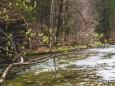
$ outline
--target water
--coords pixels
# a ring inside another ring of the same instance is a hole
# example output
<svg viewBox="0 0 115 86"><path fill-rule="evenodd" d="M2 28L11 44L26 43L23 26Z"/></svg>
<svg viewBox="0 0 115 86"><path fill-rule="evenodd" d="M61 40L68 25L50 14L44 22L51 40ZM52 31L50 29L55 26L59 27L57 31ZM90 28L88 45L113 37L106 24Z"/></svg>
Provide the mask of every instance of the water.
<svg viewBox="0 0 115 86"><path fill-rule="evenodd" d="M24 68L19 69L19 67L12 76L7 80L8 86L115 86L115 46L113 45L103 48L98 48L88 49L77 52L73 54L64 55L60 58L58 58L56 59L56 63L54 63L54 59L51 59L45 62L45 63L33 65L28 68L22 67ZM5 86L5 82L4 85L2 86ZM37 57L39 56L34 56Z"/></svg>
<svg viewBox="0 0 115 86"><path fill-rule="evenodd" d="M88 67L93 68L97 69L96 70L96 74L102 77L102 79L106 81L110 81L115 80L115 46L112 46L108 48L101 48L93 49L89 49L89 52L95 52L98 54L91 56L87 57L87 59L80 60L80 61L71 62L69 63L74 64L82 66L82 68L90 68Z"/></svg>

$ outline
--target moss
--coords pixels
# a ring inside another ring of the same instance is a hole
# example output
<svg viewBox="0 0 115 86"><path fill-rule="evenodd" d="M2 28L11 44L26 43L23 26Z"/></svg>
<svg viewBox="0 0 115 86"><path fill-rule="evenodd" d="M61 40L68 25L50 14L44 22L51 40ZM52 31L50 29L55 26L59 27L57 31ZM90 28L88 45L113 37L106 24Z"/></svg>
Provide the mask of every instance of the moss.
<svg viewBox="0 0 115 86"><path fill-rule="evenodd" d="M95 76L95 73L90 71L91 70L87 70L83 69L85 70L58 70L57 73L55 71L47 72L43 72L39 74L35 75L32 75L30 74L26 76L22 75L24 76L17 76L16 75L15 80L8 80L8 86L68 86L70 85L75 86L79 86L83 81L84 83L84 85L82 86L85 86L87 84L88 86L92 84L94 86L100 85L99 84L98 79L101 77ZM111 86L112 83L106 83L106 84L101 82L101 84L102 86L108 84L107 86ZM5 86L5 82L4 85L2 86ZM114 86L113 84L112 86Z"/></svg>
<svg viewBox="0 0 115 86"><path fill-rule="evenodd" d="M43 51L38 50L26 52L25 54L28 55L40 55L53 53L66 52L73 51L79 49L83 49L87 48L87 46L83 46L77 47L78 46L74 47L70 46L72 47L60 47L56 49L52 49L50 52L50 49L47 49Z"/></svg>

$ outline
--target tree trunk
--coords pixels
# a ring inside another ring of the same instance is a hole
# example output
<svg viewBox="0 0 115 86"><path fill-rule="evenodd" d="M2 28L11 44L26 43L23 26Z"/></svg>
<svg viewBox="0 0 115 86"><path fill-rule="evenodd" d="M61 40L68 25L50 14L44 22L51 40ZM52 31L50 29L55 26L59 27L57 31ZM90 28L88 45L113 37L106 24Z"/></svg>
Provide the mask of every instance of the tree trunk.
<svg viewBox="0 0 115 86"><path fill-rule="evenodd" d="M62 29L61 31L62 23L63 21L61 16L62 16L63 3L63 0L60 0L59 15L58 16L58 22L56 35L56 41L59 41L60 40L60 36Z"/></svg>

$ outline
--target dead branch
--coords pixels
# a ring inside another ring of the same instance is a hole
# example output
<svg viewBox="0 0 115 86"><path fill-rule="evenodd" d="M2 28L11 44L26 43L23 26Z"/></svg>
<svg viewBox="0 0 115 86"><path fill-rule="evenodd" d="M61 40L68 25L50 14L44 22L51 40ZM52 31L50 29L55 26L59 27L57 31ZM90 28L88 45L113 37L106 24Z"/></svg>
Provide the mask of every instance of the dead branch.
<svg viewBox="0 0 115 86"><path fill-rule="evenodd" d="M7 75L11 69L14 65L15 64L10 64L6 69L1 77L0 82L0 86L2 86L2 84L4 81Z"/></svg>
<svg viewBox="0 0 115 86"><path fill-rule="evenodd" d="M20 62L16 63L13 63L9 64L9 65L5 70L2 75L0 79L0 85L2 85L2 84L10 71L13 67L15 67L19 66L17 67L21 66L34 64L44 62L49 59L51 58L55 58L54 57L62 55L63 54L57 54L59 55L55 55L41 58L33 59L29 60L31 61L24 62L24 61L23 57L20 57Z"/></svg>
<svg viewBox="0 0 115 86"><path fill-rule="evenodd" d="M24 58L19 56L18 54L17 58L20 58L20 62L14 63L9 64L9 65L5 70L2 75L0 79L0 86L2 85L2 84L5 80L5 79L12 68L22 66L36 64L41 63L47 61L49 59L58 57L63 55L66 53L57 53L57 54L46 56L41 58L33 59L29 59L29 61L24 62ZM72 52L68 52L68 54L71 54L76 53L74 51Z"/></svg>

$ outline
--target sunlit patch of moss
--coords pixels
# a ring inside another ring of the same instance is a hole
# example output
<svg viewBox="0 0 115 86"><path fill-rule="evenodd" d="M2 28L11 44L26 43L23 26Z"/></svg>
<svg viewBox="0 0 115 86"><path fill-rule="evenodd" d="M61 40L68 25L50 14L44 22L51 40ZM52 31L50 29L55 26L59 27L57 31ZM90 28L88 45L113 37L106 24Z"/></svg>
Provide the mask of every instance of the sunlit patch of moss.
<svg viewBox="0 0 115 86"><path fill-rule="evenodd" d="M73 69L71 68L77 68L77 65L76 64L72 64L68 66L65 67L69 68Z"/></svg>
<svg viewBox="0 0 115 86"><path fill-rule="evenodd" d="M63 60L58 63L60 64L68 64L70 62L64 61Z"/></svg>

